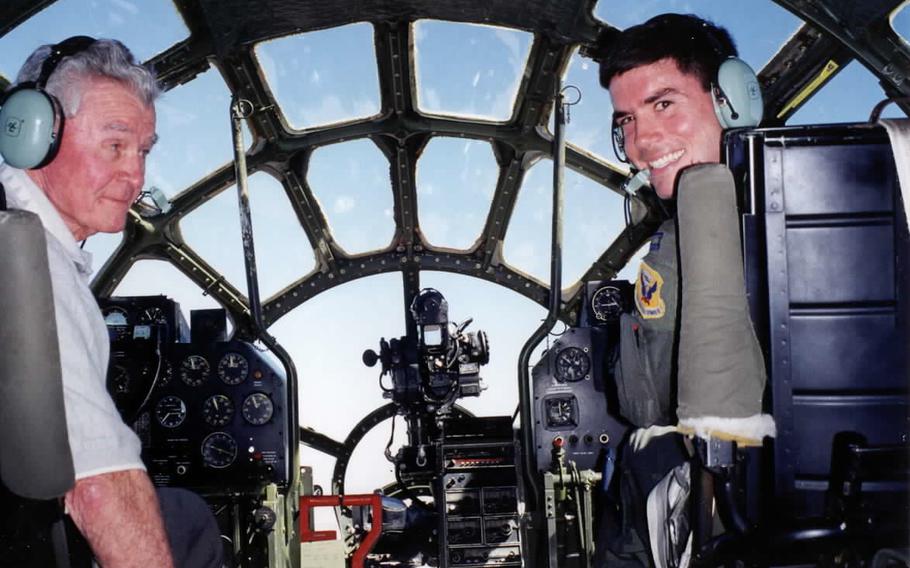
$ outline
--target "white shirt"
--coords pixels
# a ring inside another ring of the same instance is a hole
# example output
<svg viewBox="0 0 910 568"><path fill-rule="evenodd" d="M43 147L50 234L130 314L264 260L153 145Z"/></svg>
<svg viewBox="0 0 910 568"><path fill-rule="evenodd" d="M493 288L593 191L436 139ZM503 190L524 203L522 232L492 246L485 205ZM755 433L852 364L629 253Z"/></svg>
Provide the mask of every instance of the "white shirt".
<svg viewBox="0 0 910 568"><path fill-rule="evenodd" d="M91 253L81 250L62 218L43 192L24 171L0 163L0 181L5 187L9 207L29 211L38 215L45 229L61 362L67 430L77 479L129 469L145 469L140 457L141 445L137 436L122 420L105 386L110 347L108 333L101 313L88 285L91 272Z"/></svg>

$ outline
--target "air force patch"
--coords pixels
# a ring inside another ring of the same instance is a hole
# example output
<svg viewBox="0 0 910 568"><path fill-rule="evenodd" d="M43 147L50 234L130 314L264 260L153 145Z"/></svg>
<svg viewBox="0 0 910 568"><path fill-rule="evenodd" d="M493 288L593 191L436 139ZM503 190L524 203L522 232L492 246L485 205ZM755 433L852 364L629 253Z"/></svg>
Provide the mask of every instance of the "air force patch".
<svg viewBox="0 0 910 568"><path fill-rule="evenodd" d="M666 312L666 306L661 294L664 281L660 274L646 263L643 260L640 265L639 274L635 287L635 301L640 315L645 319L655 319L662 318Z"/></svg>

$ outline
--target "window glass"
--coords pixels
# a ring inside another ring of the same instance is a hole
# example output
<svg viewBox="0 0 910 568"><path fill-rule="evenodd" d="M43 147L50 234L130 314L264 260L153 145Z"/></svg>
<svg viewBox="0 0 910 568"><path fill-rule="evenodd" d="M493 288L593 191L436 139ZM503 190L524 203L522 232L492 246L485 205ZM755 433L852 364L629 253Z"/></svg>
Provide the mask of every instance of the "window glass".
<svg viewBox="0 0 910 568"><path fill-rule="evenodd" d="M788 125L809 124L821 124L843 122L863 122L867 121L874 106L886 97L875 76L856 60L849 64L816 93L786 121ZM898 106L891 104L885 110L881 117L888 118L906 117Z"/></svg>
<svg viewBox="0 0 910 568"><path fill-rule="evenodd" d="M418 212L422 232L431 244L450 248L465 249L474 244L483 229L498 177L499 170L491 147L488 142L459 138L434 137L429 141L420 158L417 169Z"/></svg>
<svg viewBox="0 0 910 568"><path fill-rule="evenodd" d="M578 54L577 49L570 61L564 80L564 85L576 87L578 91L570 88L565 91L566 103L578 102L568 107L568 117L565 130L567 143L581 150L617 165L621 165L613 150L611 124L611 119L613 111L612 102L607 90L600 87L599 80L599 68L597 63ZM550 131L555 129L551 112Z"/></svg>
<svg viewBox="0 0 910 568"><path fill-rule="evenodd" d="M121 40L141 62L149 59L187 37L189 32L171 0L144 0L140 2L133 0L58 0L8 33L0 39L0 73L12 82L20 66L36 47L43 44L56 43L74 35L88 35L98 38L111 38Z"/></svg>
<svg viewBox="0 0 910 568"><path fill-rule="evenodd" d="M348 253L360 253L389 246L394 233L393 201L390 178L389 163L384 154L369 140L363 139L318 148L312 154L307 175L308 184L317 198L327 219L336 242Z"/></svg>
<svg viewBox="0 0 910 568"><path fill-rule="evenodd" d="M97 273L114 252L121 242L123 237L123 232L117 233L97 233L88 238L82 248L92 254L92 268L94 273Z"/></svg>
<svg viewBox="0 0 910 568"><path fill-rule="evenodd" d="M892 14L891 24L896 33L902 37L906 41L910 42L910 2L905 2L902 6Z"/></svg>
<svg viewBox="0 0 910 568"><path fill-rule="evenodd" d="M156 186L171 198L215 170L233 161L233 145L231 132L230 111L231 98L230 93L218 70L212 68L194 79L163 94L156 103L158 143L149 155L146 172L146 186ZM252 136L243 122L243 134L247 149L252 145Z"/></svg>
<svg viewBox="0 0 910 568"><path fill-rule="evenodd" d="M625 227L623 197L582 175L566 168L564 179L562 286L566 288L580 278ZM525 176L504 245L504 256L508 263L546 283L550 282L549 267L552 225L552 161L544 159L533 166Z"/></svg>
<svg viewBox="0 0 910 568"><path fill-rule="evenodd" d="M380 96L372 24L360 23L286 37L258 44L255 48L255 55L270 89L274 95L290 128L300 129L369 117L380 112Z"/></svg>
<svg viewBox="0 0 910 568"><path fill-rule="evenodd" d="M281 184L272 176L261 172L249 177L250 207L261 299L264 300L314 269L315 260L307 239L295 216ZM228 281L246 296L247 286L240 227L238 199L236 185L232 185L182 219L180 223L182 233L187 243L209 263L226 277Z"/></svg>
<svg viewBox="0 0 910 568"><path fill-rule="evenodd" d="M505 121L511 117L519 85L524 72L533 37L530 33L504 28L482 25L425 20L414 23L416 89L418 110L428 113L478 118L486 120Z"/></svg>

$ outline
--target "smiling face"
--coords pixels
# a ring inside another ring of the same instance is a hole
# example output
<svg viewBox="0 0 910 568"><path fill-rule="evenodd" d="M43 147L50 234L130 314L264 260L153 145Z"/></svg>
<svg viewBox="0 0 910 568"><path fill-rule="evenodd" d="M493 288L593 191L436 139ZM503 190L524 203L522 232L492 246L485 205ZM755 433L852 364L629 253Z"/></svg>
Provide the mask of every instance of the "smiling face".
<svg viewBox="0 0 910 568"><path fill-rule="evenodd" d="M716 163L720 161L720 144L722 130L714 111L712 98L695 75L682 73L673 59L663 59L656 62L640 66L614 77L610 82L609 89L614 109L614 120L623 128L625 153L636 168L651 170L651 183L661 198L668 199L673 196L678 172L689 165L704 163Z"/></svg>
<svg viewBox="0 0 910 568"><path fill-rule="evenodd" d="M109 79L91 78L85 79L80 105L74 117L67 117L58 154L46 167L28 172L58 211L77 241L99 232L118 232L123 230L128 209L138 196L144 183L146 157L155 141L155 111L123 84Z"/></svg>

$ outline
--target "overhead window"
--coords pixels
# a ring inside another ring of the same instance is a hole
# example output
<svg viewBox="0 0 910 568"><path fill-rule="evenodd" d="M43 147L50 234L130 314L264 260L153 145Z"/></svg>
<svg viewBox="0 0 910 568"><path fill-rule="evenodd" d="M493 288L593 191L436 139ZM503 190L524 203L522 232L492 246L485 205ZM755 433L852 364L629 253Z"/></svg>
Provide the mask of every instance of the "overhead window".
<svg viewBox="0 0 910 568"><path fill-rule="evenodd" d="M474 244L482 232L497 181L499 170L489 142L460 138L434 137L429 141L420 158L417 169L418 213L422 232L431 244L456 249L465 249Z"/></svg>
<svg viewBox="0 0 910 568"><path fill-rule="evenodd" d="M859 62L854 61L849 64L816 93L798 110L788 119L787 124L791 125L804 124L823 124L841 122L863 122L867 121L874 106L886 97L876 77ZM895 118L906 117L897 105L891 104L882 115L885 118Z"/></svg>
<svg viewBox="0 0 910 568"><path fill-rule="evenodd" d="M365 118L378 114L380 110L379 84L372 24L359 23L286 37L261 43L255 47L255 55L267 84L274 96L289 127L299 130Z"/></svg>
<svg viewBox="0 0 910 568"><path fill-rule="evenodd" d="M429 20L419 20L413 26L417 105L418 110L428 114L445 115L494 121L507 121L512 115L517 94L526 65L533 37L530 33L500 27Z"/></svg>
<svg viewBox="0 0 910 568"><path fill-rule="evenodd" d="M910 42L910 3L904 2L902 6L892 14L891 20L891 24L896 33L902 37L906 41Z"/></svg>
<svg viewBox="0 0 910 568"><path fill-rule="evenodd" d="M189 32L173 3L168 0L144 0L140 2L124 0L58 0L12 30L0 39L0 73L12 82L21 65L32 51L41 44L57 43L71 36L88 35L98 38L109 38L121 40L140 61L146 61L175 44L187 38Z"/></svg>
<svg viewBox="0 0 910 568"><path fill-rule="evenodd" d="M328 221L333 238L347 253L354 254L384 248L390 245L395 229L393 213L394 209L390 177L389 162L376 145L369 140L362 139L318 148L312 153L307 174L307 181Z"/></svg>

